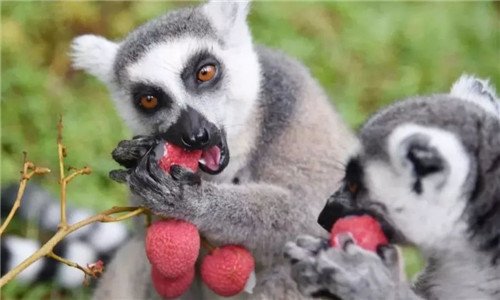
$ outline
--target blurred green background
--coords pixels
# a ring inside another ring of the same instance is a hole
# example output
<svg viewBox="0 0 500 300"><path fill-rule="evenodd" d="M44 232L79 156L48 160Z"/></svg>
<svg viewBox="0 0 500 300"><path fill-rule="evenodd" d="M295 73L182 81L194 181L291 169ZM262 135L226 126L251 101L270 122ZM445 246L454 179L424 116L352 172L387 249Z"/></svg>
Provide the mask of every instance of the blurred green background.
<svg viewBox="0 0 500 300"><path fill-rule="evenodd" d="M358 127L368 115L380 107L398 99L418 94L446 92L455 79L465 72L491 78L493 83L500 88L500 4L492 2L423 3L329 2L258 2L253 4L249 21L256 42L282 50L304 62L327 91L345 120L354 128ZM104 86L92 77L71 69L68 53L70 41L79 34L92 33L119 40L135 27L166 11L190 3L172 2L144 2L1 2L1 185L18 180L22 161L22 151L27 151L30 159L40 165L57 170L56 125L60 112L64 117L64 137L68 150L67 164L80 167L87 164L95 171L92 175L78 178L69 186L69 199L73 205L90 207L100 210L127 203L126 190L107 178L108 171L118 166L111 158L110 153L119 140L130 137L114 109ZM36 299L85 297L88 292L55 292L50 285L26 288L12 283L2 291L2 299ZM38 180L46 187L57 194L57 171ZM408 273L413 274L422 264L413 253L407 252ZM13 224L13 231L26 235L27 230Z"/></svg>

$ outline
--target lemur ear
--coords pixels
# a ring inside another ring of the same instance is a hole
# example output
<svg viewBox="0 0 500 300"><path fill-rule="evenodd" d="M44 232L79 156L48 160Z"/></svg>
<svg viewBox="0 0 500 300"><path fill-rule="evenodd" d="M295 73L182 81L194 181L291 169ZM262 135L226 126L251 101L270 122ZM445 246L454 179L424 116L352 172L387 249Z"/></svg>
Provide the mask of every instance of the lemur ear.
<svg viewBox="0 0 500 300"><path fill-rule="evenodd" d="M248 27L246 22L246 18L249 11L250 1L246 0L242 1L224 1L212 0L203 6L203 10L205 14L209 19L221 37L230 44L239 44L238 43L251 40L251 38Z"/></svg>
<svg viewBox="0 0 500 300"><path fill-rule="evenodd" d="M118 44L110 41L102 37L94 35L84 35L77 37L72 41L71 48L71 55L74 69L81 69L96 77L101 81L107 84L111 83L113 77L112 72L114 60L118 49Z"/></svg>
<svg viewBox="0 0 500 300"><path fill-rule="evenodd" d="M478 105L487 111L499 117L500 117L500 99L497 97L494 86L490 85L489 80L481 79L471 75L464 74L454 83L449 94L463 100L472 102Z"/></svg>
<svg viewBox="0 0 500 300"><path fill-rule="evenodd" d="M422 178L428 175L436 173L443 170L445 164L441 155L435 147L430 145L429 137L424 134L418 133L414 133L401 141L400 146L401 155L404 155L404 160L410 163L415 175L420 178Z"/></svg>
<svg viewBox="0 0 500 300"><path fill-rule="evenodd" d="M430 146L425 140L423 136L413 136L407 147L406 158L410 161L413 166L414 171L417 177L421 178L431 174L436 173L444 169L444 162L441 156L435 147Z"/></svg>
<svg viewBox="0 0 500 300"><path fill-rule="evenodd" d="M389 139L389 150L390 158L393 164L402 170L408 170L419 179L442 171L446 169L448 165L447 161L460 158L463 151L458 140L451 133L438 129L425 127L412 124L408 124L399 127L394 130Z"/></svg>

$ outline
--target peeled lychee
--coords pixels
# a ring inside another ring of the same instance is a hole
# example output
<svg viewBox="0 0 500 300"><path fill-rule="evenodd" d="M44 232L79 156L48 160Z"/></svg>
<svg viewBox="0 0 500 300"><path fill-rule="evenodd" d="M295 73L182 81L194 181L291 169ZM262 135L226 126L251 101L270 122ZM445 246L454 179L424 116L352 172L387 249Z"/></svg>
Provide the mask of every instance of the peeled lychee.
<svg viewBox="0 0 500 300"><path fill-rule="evenodd" d="M198 168L198 163L202 155L203 151L201 150L187 150L169 143L166 143L158 147L163 147L160 152L161 157L159 161L160 167L165 171L170 173L171 165L177 165L182 166L192 170L194 172L196 172Z"/></svg>
<svg viewBox="0 0 500 300"><path fill-rule="evenodd" d="M154 223L147 230L145 242L146 253L149 260L152 265L157 268L160 273L167 277L174 278L180 276L193 267L199 254L200 244L200 238L198 230L193 224L184 221L170 219L172 220L161 220Z"/></svg>
<svg viewBox="0 0 500 300"><path fill-rule="evenodd" d="M158 294L164 298L168 299L177 298L184 294L189 288L194 278L195 274L195 267L191 266L185 273L176 278L172 278L166 277L153 265L151 271L151 276L153 284Z"/></svg>
<svg viewBox="0 0 500 300"><path fill-rule="evenodd" d="M388 244L387 238L384 234L377 220L370 216L365 215L361 216L353 216L342 218L336 221L331 231L330 245L333 247L339 247L338 234L350 233L356 245L367 250L375 252L378 246Z"/></svg>
<svg viewBox="0 0 500 300"><path fill-rule="evenodd" d="M244 288L254 268L254 260L252 255L244 247L233 245L226 245L219 248L214 249L211 253L204 258L201 267L201 275L202 279L205 283L212 291L221 296L228 297L233 296L241 292Z"/></svg>

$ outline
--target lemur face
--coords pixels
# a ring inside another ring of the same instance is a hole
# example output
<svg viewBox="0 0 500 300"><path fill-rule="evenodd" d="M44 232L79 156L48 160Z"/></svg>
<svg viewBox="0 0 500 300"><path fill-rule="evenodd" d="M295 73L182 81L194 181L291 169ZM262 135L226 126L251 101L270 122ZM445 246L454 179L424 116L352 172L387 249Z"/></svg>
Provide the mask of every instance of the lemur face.
<svg viewBox="0 0 500 300"><path fill-rule="evenodd" d="M329 199L317 222L329 231L337 219L351 215L369 214L377 218L391 243L411 243L426 251L450 250L469 246L474 239L481 249L491 248L498 252L500 230L493 224L498 223L500 202L494 195L496 187L486 185L498 175L498 158L500 154L498 132L500 128L498 116L476 104L450 95L437 95L431 97L406 100L380 111L365 124L360 133L360 147L347 164L344 185ZM491 170L488 179L481 173Z"/></svg>
<svg viewBox="0 0 500 300"><path fill-rule="evenodd" d="M436 241L446 240L450 236L463 234L466 228L466 223L462 217L467 202L463 191L470 169L471 162L458 139L448 132L435 128L422 126L409 123L401 125L392 130L385 140L386 156L382 157L362 150L351 159L347 166L344 187L330 198L322 216L332 221L328 206L333 207L344 201L343 209L336 208L341 217L352 214L371 214L378 218L388 236L393 242L412 243L419 245L434 245ZM328 228L331 224L322 224Z"/></svg>
<svg viewBox="0 0 500 300"><path fill-rule="evenodd" d="M73 45L75 65L88 71L103 80L108 86L118 109L135 134L157 135L169 142L188 149L200 149L205 150L199 164L202 170L210 174L221 173L228 163L232 139L242 130L242 124L251 114L254 109L259 91L259 66L246 22L247 3L212 3L171 12L136 29L119 45L94 36L83 36L76 39ZM98 47L101 53L92 54Z"/></svg>

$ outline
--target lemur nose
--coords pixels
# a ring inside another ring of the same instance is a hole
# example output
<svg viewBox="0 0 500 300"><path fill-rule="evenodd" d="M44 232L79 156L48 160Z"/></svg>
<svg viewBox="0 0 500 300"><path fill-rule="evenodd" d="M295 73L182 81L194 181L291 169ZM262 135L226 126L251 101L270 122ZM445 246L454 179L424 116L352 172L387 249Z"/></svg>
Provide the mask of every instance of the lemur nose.
<svg viewBox="0 0 500 300"><path fill-rule="evenodd" d="M189 136L182 136L182 141L184 145L188 148L199 148L205 146L209 143L210 139L210 135L207 129L206 128L202 128L196 133L194 133Z"/></svg>

